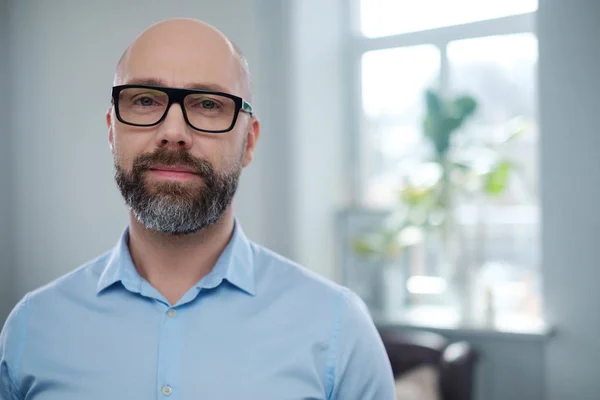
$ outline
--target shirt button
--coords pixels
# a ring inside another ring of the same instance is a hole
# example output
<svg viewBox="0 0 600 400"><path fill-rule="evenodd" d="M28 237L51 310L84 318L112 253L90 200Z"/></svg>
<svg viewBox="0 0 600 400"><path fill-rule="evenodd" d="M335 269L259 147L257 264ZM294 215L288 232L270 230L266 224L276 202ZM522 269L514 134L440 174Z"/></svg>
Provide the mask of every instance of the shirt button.
<svg viewBox="0 0 600 400"><path fill-rule="evenodd" d="M168 385L164 385L161 389L161 393L165 396L170 396L172 393L172 388L169 386Z"/></svg>
<svg viewBox="0 0 600 400"><path fill-rule="evenodd" d="M177 315L177 311L175 309L171 308L169 308L167 312L168 316L172 318L175 318Z"/></svg>

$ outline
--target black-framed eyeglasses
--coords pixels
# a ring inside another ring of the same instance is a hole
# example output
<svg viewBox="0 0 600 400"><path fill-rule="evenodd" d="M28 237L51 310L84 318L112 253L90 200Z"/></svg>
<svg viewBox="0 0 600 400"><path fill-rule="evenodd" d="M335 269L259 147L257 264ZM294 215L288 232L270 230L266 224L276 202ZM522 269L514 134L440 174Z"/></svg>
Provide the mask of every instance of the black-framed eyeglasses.
<svg viewBox="0 0 600 400"><path fill-rule="evenodd" d="M177 103L181 106L186 123L195 130L212 133L224 133L232 130L236 123L240 111L253 115L252 106L242 98L228 93L204 90L175 88L149 85L120 85L112 87L112 97L117 119L124 124L141 127L148 127L157 125L164 120L172 104Z"/></svg>

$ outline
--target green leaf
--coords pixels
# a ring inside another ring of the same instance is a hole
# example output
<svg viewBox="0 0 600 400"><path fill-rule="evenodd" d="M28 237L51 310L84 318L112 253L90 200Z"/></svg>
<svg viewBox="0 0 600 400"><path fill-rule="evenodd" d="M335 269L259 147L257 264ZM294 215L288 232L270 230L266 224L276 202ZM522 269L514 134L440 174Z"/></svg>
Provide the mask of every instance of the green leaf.
<svg viewBox="0 0 600 400"><path fill-rule="evenodd" d="M447 136L450 137L454 131L462 125L463 121L463 119L459 117L452 116L450 117L445 118L444 123L444 131L447 132Z"/></svg>
<svg viewBox="0 0 600 400"><path fill-rule="evenodd" d="M473 115L477 108L477 102L473 97L469 96L461 96L456 98L452 103L453 110L457 117L463 120L467 117Z"/></svg>
<svg viewBox="0 0 600 400"><path fill-rule="evenodd" d="M436 116L442 114L443 110L443 103L440 97L435 91L431 90L427 90L425 95L426 101L427 111L429 115Z"/></svg>
<svg viewBox="0 0 600 400"><path fill-rule="evenodd" d="M447 154L450 148L451 140L452 135L460 128L468 116L474 113L478 105L472 96L460 96L451 101L444 100L439 94L431 90L427 90L425 95L426 99L427 113L423 123L424 132L426 137L430 139L439 158Z"/></svg>
<svg viewBox="0 0 600 400"><path fill-rule="evenodd" d="M435 129L434 122L434 121L431 115L426 115L423 122L423 129L426 137L433 138Z"/></svg>
<svg viewBox="0 0 600 400"><path fill-rule="evenodd" d="M351 246L356 254L362 257L379 259L386 258L395 258L401 253L402 247L398 240L398 231L380 231L374 233L366 234L362 236L356 237L351 241Z"/></svg>
<svg viewBox="0 0 600 400"><path fill-rule="evenodd" d="M414 207L420 205L425 201L431 196L432 192L431 188L424 188L412 186L408 185L402 192L402 197L403 202L410 206Z"/></svg>
<svg viewBox="0 0 600 400"><path fill-rule="evenodd" d="M359 237L354 238L351 242L351 246L358 255L365 256L372 256L381 253L382 249L382 244L380 238L376 235L366 235Z"/></svg>
<svg viewBox="0 0 600 400"><path fill-rule="evenodd" d="M463 162L457 161L455 161L450 163L450 166L464 172L469 172L472 170L472 166L469 164Z"/></svg>
<svg viewBox="0 0 600 400"><path fill-rule="evenodd" d="M510 172L512 168L512 164L508 160L504 160L499 163L486 175L485 182L485 189L488 194L492 196L497 196L502 194L506 188L508 183Z"/></svg>
<svg viewBox="0 0 600 400"><path fill-rule="evenodd" d="M531 127L530 125L527 121L523 120L519 120L514 123L514 126L508 136L504 141L504 142L508 142L513 140L523 135L523 133L532 128Z"/></svg>

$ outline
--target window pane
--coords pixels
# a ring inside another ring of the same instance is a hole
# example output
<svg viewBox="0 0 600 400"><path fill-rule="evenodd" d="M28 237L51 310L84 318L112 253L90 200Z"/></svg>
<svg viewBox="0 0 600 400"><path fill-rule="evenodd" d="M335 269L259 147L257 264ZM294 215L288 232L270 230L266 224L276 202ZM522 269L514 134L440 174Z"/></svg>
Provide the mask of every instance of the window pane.
<svg viewBox="0 0 600 400"><path fill-rule="evenodd" d="M362 59L363 140L362 155L366 186L366 203L375 206L389 205L393 200L394 190L397 186L398 169L410 162L411 157L419 157L425 150L421 138L421 122L424 111L424 93L426 89L438 86L440 67L440 53L437 47L430 45L402 48L386 49L365 53Z"/></svg>
<svg viewBox="0 0 600 400"><path fill-rule="evenodd" d="M447 47L450 89L454 93L468 93L475 96L479 104L478 112L463 133L471 143L480 144L488 143L501 158L509 161L519 169L513 169L507 191L495 200L488 200L479 209L465 201L461 211L465 235L470 244L466 252L474 259L477 253L485 261L481 270L482 278L494 293L497 314L514 312L538 317L541 309L541 296L539 266L539 208L537 196L538 168L537 89L537 69L538 49L536 36L530 33L477 38L450 42ZM525 127L515 139L502 142L515 128L514 120L525 121ZM473 159L486 160L485 152L471 149ZM526 294L527 302L521 301L516 287L520 287ZM483 246L480 238L486 239Z"/></svg>
<svg viewBox="0 0 600 400"><path fill-rule="evenodd" d="M452 88L459 91L467 91L478 97L483 107L478 114L487 121L491 123L500 123L508 118L524 114L531 118L535 117L535 106L537 51L537 39L533 33L486 37L450 42L448 46L448 56L450 67L450 80Z"/></svg>
<svg viewBox="0 0 600 400"><path fill-rule="evenodd" d="M400 0L360 0L361 33L367 37L379 37L456 25L536 11L538 6L538 0L422 0L418 1Z"/></svg>
<svg viewBox="0 0 600 400"><path fill-rule="evenodd" d="M518 34L462 40L449 43L448 52L451 90L456 93L466 92L476 97L479 103L479 109L469 129L470 134L477 136L482 140L490 139L495 133L501 136L506 129L511 129L510 121L517 118L526 120L530 128L523 132L519 138L504 144L499 149L502 155L518 163L522 168L525 180L530 187L512 186L513 190L502 200L514 204L531 203L531 194L537 191L537 134L536 113L537 40L533 34Z"/></svg>

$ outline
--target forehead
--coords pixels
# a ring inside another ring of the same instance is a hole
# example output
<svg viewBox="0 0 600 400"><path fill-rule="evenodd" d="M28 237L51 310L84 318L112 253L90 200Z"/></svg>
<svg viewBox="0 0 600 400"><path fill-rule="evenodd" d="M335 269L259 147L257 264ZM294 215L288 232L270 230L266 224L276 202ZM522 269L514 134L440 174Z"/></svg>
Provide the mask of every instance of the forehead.
<svg viewBox="0 0 600 400"><path fill-rule="evenodd" d="M130 47L118 68L115 78L115 84L127 84L148 81L161 82L164 86L179 87L194 87L199 85L212 86L216 89L241 96L240 68L239 62L235 56L229 43L216 35L208 35L197 37L182 35L178 37L167 36L159 37L141 38Z"/></svg>

